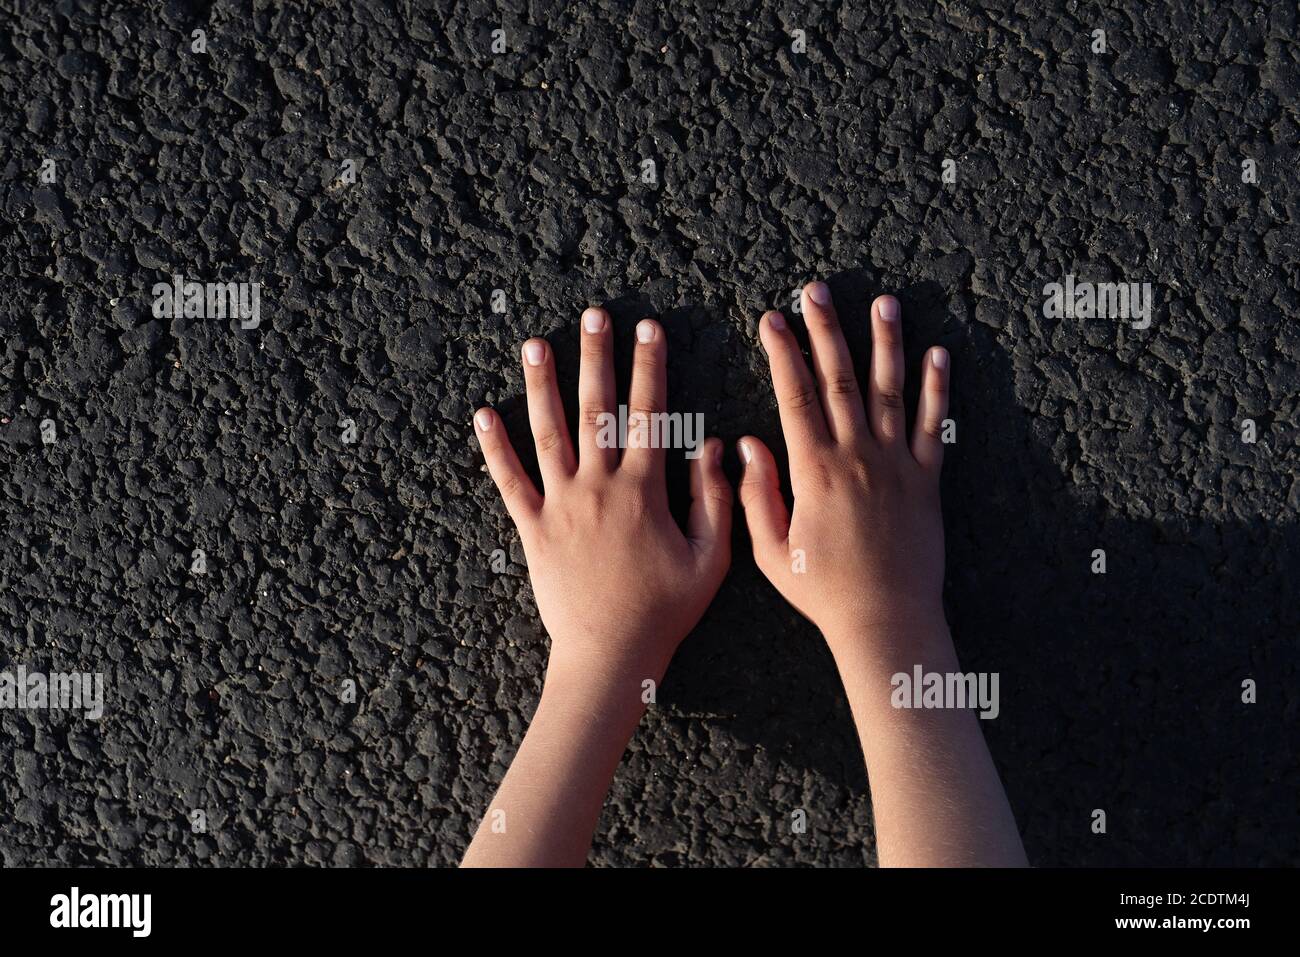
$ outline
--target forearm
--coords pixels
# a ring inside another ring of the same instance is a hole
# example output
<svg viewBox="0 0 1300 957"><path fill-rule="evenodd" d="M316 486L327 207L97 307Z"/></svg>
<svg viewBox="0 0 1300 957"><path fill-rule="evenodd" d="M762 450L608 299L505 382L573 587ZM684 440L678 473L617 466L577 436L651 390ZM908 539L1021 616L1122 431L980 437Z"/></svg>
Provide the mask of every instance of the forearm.
<svg viewBox="0 0 1300 957"><path fill-rule="evenodd" d="M864 752L870 782L880 863L884 866L1023 866L1027 863L1015 821L972 708L901 708L893 705L891 679L899 672L911 676L917 664L926 673L952 674L960 670L949 633L940 615L927 620L914 618L895 628L875 628L871 635L841 636L832 642Z"/></svg>
<svg viewBox="0 0 1300 957"><path fill-rule="evenodd" d="M584 866L607 791L624 750L643 713L642 682L647 678L659 682L664 667L620 665L602 671L552 658L539 705L523 741L462 862L462 866L515 867Z"/></svg>

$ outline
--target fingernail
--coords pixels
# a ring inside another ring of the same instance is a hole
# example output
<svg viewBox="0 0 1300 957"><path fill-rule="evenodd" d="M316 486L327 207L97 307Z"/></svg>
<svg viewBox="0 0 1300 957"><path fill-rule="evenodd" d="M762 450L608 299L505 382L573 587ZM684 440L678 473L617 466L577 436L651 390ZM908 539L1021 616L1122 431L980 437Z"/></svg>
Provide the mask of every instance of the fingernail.
<svg viewBox="0 0 1300 957"><path fill-rule="evenodd" d="M899 317L900 310L898 301L892 297L883 297L878 304L878 313L881 320L888 322L896 321Z"/></svg>
<svg viewBox="0 0 1300 957"><path fill-rule="evenodd" d="M525 361L532 366L538 366L542 364L545 358L545 346L540 341L530 340L524 344L523 351Z"/></svg>
<svg viewBox="0 0 1300 957"><path fill-rule="evenodd" d="M818 281L809 285L808 289L808 293L812 301L820 305L828 305L831 301L831 293L826 283Z"/></svg>
<svg viewBox="0 0 1300 957"><path fill-rule="evenodd" d="M768 313L768 319L770 327L774 330L781 331L787 327L783 316L780 312L774 311Z"/></svg>
<svg viewBox="0 0 1300 957"><path fill-rule="evenodd" d="M715 465L721 465L723 460L724 448L722 442L717 442L713 450L713 460Z"/></svg>
<svg viewBox="0 0 1300 957"><path fill-rule="evenodd" d="M582 320L585 331L590 334L595 334L599 333L604 329L605 323L605 318L602 312L594 308L590 308L585 310L582 316Z"/></svg>
<svg viewBox="0 0 1300 957"><path fill-rule="evenodd" d="M935 369L942 370L948 367L949 357L947 351L941 347L936 347L932 353L932 361Z"/></svg>
<svg viewBox="0 0 1300 957"><path fill-rule="evenodd" d="M654 323L649 320L643 320L637 324L636 333L637 340L642 343L648 343L654 340L656 332Z"/></svg>
<svg viewBox="0 0 1300 957"><path fill-rule="evenodd" d="M490 431L493 421L493 417L491 412L485 409L478 412L475 416L475 422L480 431L485 432Z"/></svg>
<svg viewBox="0 0 1300 957"><path fill-rule="evenodd" d="M752 459L752 451L748 442L742 441L739 443L742 459L745 464L749 464Z"/></svg>

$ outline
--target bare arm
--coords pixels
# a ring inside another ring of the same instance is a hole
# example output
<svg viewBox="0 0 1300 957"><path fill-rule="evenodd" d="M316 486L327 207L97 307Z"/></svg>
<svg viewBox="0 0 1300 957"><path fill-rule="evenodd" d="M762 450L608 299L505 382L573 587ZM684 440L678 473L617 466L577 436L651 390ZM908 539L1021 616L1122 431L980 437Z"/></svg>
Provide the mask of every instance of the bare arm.
<svg viewBox="0 0 1300 957"><path fill-rule="evenodd" d="M524 739L465 856L462 866L582 866L585 862L608 788L627 744L643 712L641 676L658 678L641 669L623 669L612 675L591 674L551 664L540 703Z"/></svg>
<svg viewBox="0 0 1300 957"><path fill-rule="evenodd" d="M946 674L960 671L946 624L941 620L915 621L877 630L871 644L849 634L834 642L838 667L847 692L867 764L881 866L1023 866L1027 863L1013 816L974 711L968 708L908 709L893 707L893 676L912 673L918 663L926 673Z"/></svg>

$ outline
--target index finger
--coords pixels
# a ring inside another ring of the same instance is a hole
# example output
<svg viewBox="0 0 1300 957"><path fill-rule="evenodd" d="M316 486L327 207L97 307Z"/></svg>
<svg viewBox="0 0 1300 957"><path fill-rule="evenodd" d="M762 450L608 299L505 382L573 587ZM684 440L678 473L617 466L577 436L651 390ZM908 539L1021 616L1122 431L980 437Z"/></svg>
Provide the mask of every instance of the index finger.
<svg viewBox="0 0 1300 957"><path fill-rule="evenodd" d="M810 453L831 442L825 415L821 406L817 386L802 354L797 340L779 311L768 311L760 321L760 338L767 354L786 444L792 455Z"/></svg>

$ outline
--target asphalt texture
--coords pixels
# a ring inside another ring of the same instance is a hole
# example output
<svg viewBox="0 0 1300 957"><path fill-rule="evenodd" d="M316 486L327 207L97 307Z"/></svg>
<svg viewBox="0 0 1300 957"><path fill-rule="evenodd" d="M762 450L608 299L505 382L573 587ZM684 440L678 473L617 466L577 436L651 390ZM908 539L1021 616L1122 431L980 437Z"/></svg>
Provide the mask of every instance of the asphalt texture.
<svg viewBox="0 0 1300 957"><path fill-rule="evenodd" d="M809 279L829 278L860 365L867 356L866 304L883 291L901 297L910 368L936 342L953 353L956 436L944 469L948 612L964 668L1000 673L1001 714L982 724L1035 865L1300 863L1298 437L1300 270L1300 57L1295 3L833 4L592 3L116 3L2 1L0 5L0 667L105 672L104 716L0 710L0 860L5 864L452 865L461 855L536 706L547 653L517 538L471 438L472 409L495 403L520 447L528 445L518 343L546 335L572 402L580 309L605 302L615 316L624 389L634 321L656 315L669 332L672 407L705 414L710 434L781 439L755 322ZM678 654L615 779L590 859L596 865L865 865L876 861L869 790L845 698L823 641L757 574L738 521L735 565L709 613ZM1043 316L1044 286L1066 278L1152 284L1152 323ZM178 273L200 282L261 282L260 321L154 316L152 286ZM677 503L686 497L681 454L669 467Z"/></svg>

